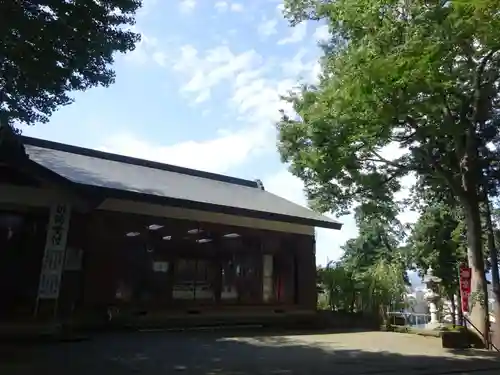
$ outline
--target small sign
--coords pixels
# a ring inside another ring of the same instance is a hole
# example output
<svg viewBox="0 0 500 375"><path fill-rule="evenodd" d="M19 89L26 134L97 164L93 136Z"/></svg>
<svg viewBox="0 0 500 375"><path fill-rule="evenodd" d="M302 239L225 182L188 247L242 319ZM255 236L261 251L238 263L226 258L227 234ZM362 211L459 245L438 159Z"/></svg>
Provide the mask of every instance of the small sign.
<svg viewBox="0 0 500 375"><path fill-rule="evenodd" d="M167 273L169 268L169 264L168 262L160 261L157 261L153 262L153 270L154 272L158 272Z"/></svg>

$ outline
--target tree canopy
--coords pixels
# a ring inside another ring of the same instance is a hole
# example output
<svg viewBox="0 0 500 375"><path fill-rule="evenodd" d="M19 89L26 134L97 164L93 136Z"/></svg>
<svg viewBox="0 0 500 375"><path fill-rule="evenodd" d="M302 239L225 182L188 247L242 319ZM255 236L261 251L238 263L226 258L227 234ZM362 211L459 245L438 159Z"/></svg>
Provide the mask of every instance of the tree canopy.
<svg viewBox="0 0 500 375"><path fill-rule="evenodd" d="M300 92L292 93L286 98L293 104L296 114L291 116L284 115L278 125L279 133L278 147L284 162L289 163L292 172L303 180L308 197L318 210L342 213L359 205L383 206L395 201L394 194L401 190L403 177L413 174L426 180L426 186L442 188L456 198L465 220L469 253L468 258L473 271L473 292L484 295L486 291L482 245L481 203L485 169L499 158L497 152L489 147L498 137L498 86L500 75L500 34L496 31L500 25L499 1L489 0L414 1L408 2L390 0L338 1L287 0L286 14L293 24L306 19L321 19L328 24L331 34L331 42L324 46L321 77L318 84L304 86ZM487 338L488 325L487 306L476 303L472 312L473 320ZM485 165L482 157L486 150L492 151Z"/></svg>
<svg viewBox="0 0 500 375"><path fill-rule="evenodd" d="M375 313L385 316L388 310L395 311L403 307L408 284L407 269L405 250L399 247L399 235L377 219L358 210L356 217L359 229L359 233L357 237L346 242L343 248L344 253L341 259L319 270L319 276L321 284L328 294L328 304L331 309L339 310Z"/></svg>
<svg viewBox="0 0 500 375"><path fill-rule="evenodd" d="M116 52L124 53L133 50L140 36L128 27L134 24L134 14L141 5L141 0L121 0L79 1L51 0L39 1L28 0L2 2L0 9L2 20L0 24L0 68L0 119L11 124L18 123L33 124L37 122L47 122L54 109L72 102L69 91L82 90L101 85L106 87L114 82L115 75L111 67Z"/></svg>

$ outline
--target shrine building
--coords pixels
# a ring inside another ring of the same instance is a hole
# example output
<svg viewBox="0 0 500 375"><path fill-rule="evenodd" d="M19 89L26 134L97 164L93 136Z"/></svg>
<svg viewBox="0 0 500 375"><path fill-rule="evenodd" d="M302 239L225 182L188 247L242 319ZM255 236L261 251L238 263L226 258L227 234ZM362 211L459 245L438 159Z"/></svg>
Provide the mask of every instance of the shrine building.
<svg viewBox="0 0 500 375"><path fill-rule="evenodd" d="M1 292L0 318L3 322L27 319L45 319L95 316L97 311L126 312L143 316L234 316L310 313L315 311L317 302L315 248L315 227L341 229L341 223L268 192L259 180L253 181L118 155L49 141L10 134L4 129L0 145L0 283Z"/></svg>

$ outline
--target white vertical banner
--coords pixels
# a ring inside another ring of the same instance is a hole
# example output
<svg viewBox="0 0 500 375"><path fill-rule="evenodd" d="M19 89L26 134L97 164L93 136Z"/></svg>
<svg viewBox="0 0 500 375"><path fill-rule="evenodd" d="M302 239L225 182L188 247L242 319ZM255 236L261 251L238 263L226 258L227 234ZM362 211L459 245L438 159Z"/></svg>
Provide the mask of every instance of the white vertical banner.
<svg viewBox="0 0 500 375"><path fill-rule="evenodd" d="M64 203L59 203L52 206L50 212L49 224L47 230L47 235L45 249L41 269L37 300L44 299L57 299L59 296L61 279L65 261L65 255L67 239L71 214L71 206Z"/></svg>

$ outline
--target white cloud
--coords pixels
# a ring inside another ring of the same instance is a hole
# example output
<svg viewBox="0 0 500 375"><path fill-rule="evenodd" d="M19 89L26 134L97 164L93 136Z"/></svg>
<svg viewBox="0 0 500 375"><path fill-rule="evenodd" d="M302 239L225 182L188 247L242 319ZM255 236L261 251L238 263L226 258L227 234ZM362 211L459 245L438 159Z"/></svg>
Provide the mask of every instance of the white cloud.
<svg viewBox="0 0 500 375"><path fill-rule="evenodd" d="M164 52L160 51L157 51L152 54L152 58L155 63L162 67L165 67L167 62L167 56Z"/></svg>
<svg viewBox="0 0 500 375"><path fill-rule="evenodd" d="M198 104L198 103L202 103L210 99L211 95L211 94L210 90L204 90L203 92L202 90L196 98L194 102Z"/></svg>
<svg viewBox="0 0 500 375"><path fill-rule="evenodd" d="M232 3L231 6L231 11L236 12L242 12L244 9L243 5L240 3Z"/></svg>
<svg viewBox="0 0 500 375"><path fill-rule="evenodd" d="M221 12L225 12L229 10L233 12L241 12L244 10L244 6L240 3L233 3L226 1L217 1L214 6L217 11L223 13Z"/></svg>
<svg viewBox="0 0 500 375"><path fill-rule="evenodd" d="M288 104L281 101L280 96L285 94L294 87L295 80L276 80L266 79L261 76L253 80L246 82L244 77L248 77L252 75L259 76L259 71L254 71L238 76L233 85L233 95L231 99L231 103L240 114L241 116L252 119L256 122L261 122L272 123L279 120L279 110L282 109L289 113L293 110ZM275 142L274 138L269 141Z"/></svg>
<svg viewBox="0 0 500 375"><path fill-rule="evenodd" d="M180 90L186 93L190 93L198 98L200 94L207 98L211 91L223 82L233 82L239 75L254 71L262 62L262 57L254 50L249 50L239 53L235 53L226 45L221 45L211 49L201 54L193 47L189 45L186 45L181 48L179 58L173 66L174 69L182 73L186 79L186 82Z"/></svg>
<svg viewBox="0 0 500 375"><path fill-rule="evenodd" d="M395 194L395 200L400 201L404 199L409 197L411 189L415 184L417 180L415 174L410 174L402 178L401 182L402 184L402 188L399 192ZM418 212L411 210L406 210L398 215L398 219L404 224L414 224L418 220L419 216Z"/></svg>
<svg viewBox="0 0 500 375"><path fill-rule="evenodd" d="M186 141L171 145L155 144L149 140L141 139L141 135L130 133L117 134L106 139L99 148L100 150L129 156L166 163L217 173L225 173L230 169L243 163L253 154L259 152L261 146L265 140L265 130L261 128L248 128L235 132L220 132L215 138L204 141Z"/></svg>
<svg viewBox="0 0 500 375"><path fill-rule="evenodd" d="M402 187L400 191L396 193L394 199L400 202L404 199L408 198L411 190L417 181L417 177L414 173L410 173L401 179L401 183ZM394 141L383 148L380 153L382 157L388 160L395 160L403 156L409 152L407 148L401 148L399 144ZM398 214L398 219L404 224L410 224L414 223L418 220L419 214L415 211L409 210L405 210L399 216Z"/></svg>
<svg viewBox="0 0 500 375"><path fill-rule="evenodd" d="M277 33L276 27L277 25L277 20L273 19L269 20L265 19L258 25L257 30L258 34L264 37L266 37Z"/></svg>
<svg viewBox="0 0 500 375"><path fill-rule="evenodd" d="M328 25L321 25L316 28L316 29L313 35L313 39L319 43L323 43L328 42L331 36L330 35L329 29Z"/></svg>
<svg viewBox="0 0 500 375"><path fill-rule="evenodd" d="M319 76L321 72L321 66L316 57L309 58L307 57L308 53L307 49L300 48L296 53L291 59L284 60L281 64L282 71L286 76L290 77L294 77L299 80L303 82L312 83L317 83Z"/></svg>
<svg viewBox="0 0 500 375"><path fill-rule="evenodd" d="M319 81L320 76L322 73L322 69L321 65L319 61L315 61L315 62L310 72L311 83L315 84L316 83Z"/></svg>
<svg viewBox="0 0 500 375"><path fill-rule="evenodd" d="M307 72L313 71L314 64L300 61L301 65L300 69L291 67L280 74L276 70L275 61L263 59L261 55L252 49L240 52L236 52L224 44L202 52L190 45L183 46L180 50L177 61L173 64L172 68L180 73L184 83L180 91L198 103L209 99L213 91L219 88L228 92L228 105L237 113L239 121L248 125L265 127L268 135L267 140L268 147L274 149L275 145L274 127L273 123L279 119L279 110L283 109L291 113L291 106L280 99L280 95L285 94L295 86L297 80L296 71Z"/></svg>
<svg viewBox="0 0 500 375"><path fill-rule="evenodd" d="M218 12L223 12L227 10L228 8L228 2L224 1L217 1L214 6L216 10L220 11Z"/></svg>
<svg viewBox="0 0 500 375"><path fill-rule="evenodd" d="M142 0L142 5L140 9L138 10L137 14L137 18L145 17L145 16L149 15L154 8L158 3L158 0Z"/></svg>
<svg viewBox="0 0 500 375"><path fill-rule="evenodd" d="M284 3L281 3L276 6L276 11L277 11L279 15L283 15L284 9L285 8Z"/></svg>
<svg viewBox="0 0 500 375"><path fill-rule="evenodd" d="M315 61L310 62L306 63L304 62L304 58L306 55L306 49L299 49L295 55L290 59L285 60L282 64L282 68L285 74L293 76L298 77L306 71L310 71Z"/></svg>
<svg viewBox="0 0 500 375"><path fill-rule="evenodd" d="M125 60L136 64L142 65L150 62L151 57L157 50L158 44L158 40L143 33L142 33L134 28L132 28L134 32L139 32L141 35L141 41L136 44L134 51L127 53L124 57Z"/></svg>
<svg viewBox="0 0 500 375"><path fill-rule="evenodd" d="M278 41L279 46L280 45L291 44L300 42L306 37L307 33L307 23L303 22L290 29L290 35Z"/></svg>
<svg viewBox="0 0 500 375"><path fill-rule="evenodd" d="M180 0L179 5L180 11L183 13L189 13L193 11L196 6L196 1L194 0Z"/></svg>

